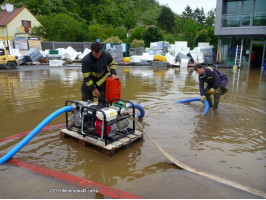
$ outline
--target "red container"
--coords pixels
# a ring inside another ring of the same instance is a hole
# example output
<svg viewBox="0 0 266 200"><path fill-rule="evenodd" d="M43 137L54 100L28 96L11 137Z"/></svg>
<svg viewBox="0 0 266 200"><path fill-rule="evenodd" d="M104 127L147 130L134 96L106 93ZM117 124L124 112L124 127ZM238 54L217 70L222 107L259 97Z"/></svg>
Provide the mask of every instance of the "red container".
<svg viewBox="0 0 266 200"><path fill-rule="evenodd" d="M110 103L110 102L113 98L120 99L121 97L121 83L119 79L120 78L114 78L108 77L106 80L106 92L105 96L109 103Z"/></svg>

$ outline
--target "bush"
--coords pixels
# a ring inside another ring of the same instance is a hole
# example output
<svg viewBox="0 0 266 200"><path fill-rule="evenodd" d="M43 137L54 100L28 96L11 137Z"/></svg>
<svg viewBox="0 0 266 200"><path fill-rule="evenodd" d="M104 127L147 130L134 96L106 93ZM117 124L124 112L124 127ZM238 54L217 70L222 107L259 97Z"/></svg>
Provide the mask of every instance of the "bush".
<svg viewBox="0 0 266 200"><path fill-rule="evenodd" d="M122 39L121 41L116 35L115 37L111 37L105 40L104 43L123 43Z"/></svg>
<svg viewBox="0 0 266 200"><path fill-rule="evenodd" d="M145 30L143 34L143 38L145 42L145 46L148 47L152 41L153 42L162 41L163 39L163 34L161 30L157 27L155 26L153 26Z"/></svg>
<svg viewBox="0 0 266 200"><path fill-rule="evenodd" d="M145 46L145 44L143 40L139 40L135 39L130 43L130 47L132 48L136 48L143 47Z"/></svg>

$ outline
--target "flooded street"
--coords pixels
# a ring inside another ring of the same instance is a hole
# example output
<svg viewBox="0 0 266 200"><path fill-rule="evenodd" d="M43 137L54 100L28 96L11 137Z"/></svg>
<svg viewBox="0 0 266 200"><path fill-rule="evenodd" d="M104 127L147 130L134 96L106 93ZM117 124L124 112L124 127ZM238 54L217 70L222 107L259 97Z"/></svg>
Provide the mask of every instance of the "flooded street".
<svg viewBox="0 0 266 200"><path fill-rule="evenodd" d="M146 67L136 66L126 67L118 66L117 72L122 84L121 98L141 105L145 110L145 116L140 122L143 127L161 147L176 159L192 167L251 187L266 192L266 87L266 71L241 69L234 73L232 69L221 69L229 78L227 95L221 97L219 108L215 113L211 110L204 116L200 115L205 107L200 101L182 104L175 101L199 97L198 75L192 69ZM260 198L256 196L216 182L177 168L160 152L145 135L143 141L132 144L129 148L120 150L113 158L106 158L94 150L83 146L74 140L60 137L60 129L43 132L34 137L29 143L13 157L19 160L64 172L115 188L145 198ZM0 139L33 129L44 119L57 109L64 107L66 100L81 100L81 93L80 88L82 81L81 67L20 66L16 71L0 70ZM74 189L78 187L25 170L7 163L0 165L0 198L110 198L99 194L49 193L51 188L65 188ZM0 154L5 154L23 138L19 138L0 143ZM65 122L65 115L61 115L48 124L60 124Z"/></svg>

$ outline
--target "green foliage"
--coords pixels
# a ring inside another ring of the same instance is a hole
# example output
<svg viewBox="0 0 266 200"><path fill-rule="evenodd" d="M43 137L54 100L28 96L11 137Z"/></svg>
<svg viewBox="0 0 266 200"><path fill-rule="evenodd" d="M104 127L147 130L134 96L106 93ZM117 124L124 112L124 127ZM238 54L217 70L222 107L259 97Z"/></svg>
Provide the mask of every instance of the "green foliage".
<svg viewBox="0 0 266 200"><path fill-rule="evenodd" d="M162 9L160 14L158 18L157 17L157 22L161 29L167 32L167 33L170 32L170 33L173 32L174 22L175 18L174 14L170 8L166 6L162 6Z"/></svg>
<svg viewBox="0 0 266 200"><path fill-rule="evenodd" d="M214 35L214 27L210 26L208 27L207 28L207 32L208 36L210 39L208 42L215 47L217 47L218 43L218 37Z"/></svg>
<svg viewBox="0 0 266 200"><path fill-rule="evenodd" d="M196 45L200 42L209 42L210 40L210 38L208 36L208 31L206 30L202 30L198 32L197 33L195 39L195 45Z"/></svg>
<svg viewBox="0 0 266 200"><path fill-rule="evenodd" d="M81 41L86 39L86 35L84 32L83 27L84 27L82 23L73 18L72 17L65 14L56 14L58 15L44 16L39 16L38 19L42 25L42 26L35 28L33 28L32 35L41 37L51 41Z"/></svg>
<svg viewBox="0 0 266 200"><path fill-rule="evenodd" d="M212 27L215 22L215 10L211 10L210 12L209 10L205 21L205 26L211 26Z"/></svg>
<svg viewBox="0 0 266 200"><path fill-rule="evenodd" d="M190 20L194 19L193 11L191 7L188 5L187 5L185 9L186 10L182 12L181 16L182 18L187 20L192 19Z"/></svg>
<svg viewBox="0 0 266 200"><path fill-rule="evenodd" d="M97 39L104 41L108 38L117 37L125 43L135 42L139 40L144 40L146 46L150 46L150 42L160 41L163 40L172 43L176 41L186 40L191 48L195 47L196 37L200 38L207 31L208 36L203 40L209 40L210 44L216 45L217 41L217 37L213 35L213 27L215 15L215 11L210 11L206 17L205 17L203 8L197 8L193 11L189 4L185 9L181 15L174 14L168 6L162 6L155 0L132 0L128 1L122 0L91 0L87 1L81 0L6 0L1 4L12 3L15 8L26 6L37 18L41 22L42 26L33 29L31 35L42 37L42 39L54 41L94 41ZM147 25L155 25L150 29L146 29ZM197 34L198 30L203 32ZM126 36L130 33L129 37Z"/></svg>
<svg viewBox="0 0 266 200"><path fill-rule="evenodd" d="M115 37L111 37L104 41L104 43L123 43L122 39L121 41L116 35Z"/></svg>
<svg viewBox="0 0 266 200"><path fill-rule="evenodd" d="M194 48L195 47L195 43L194 38L196 37L197 33L201 28L201 27L198 23L197 21L192 20L189 20L185 21L182 32L182 37L181 37L183 41L188 41L188 45L190 48Z"/></svg>
<svg viewBox="0 0 266 200"><path fill-rule="evenodd" d="M88 36L88 41L96 41L96 39L101 39L99 40L103 41L108 38L106 37L104 32L102 26L98 24L92 24L94 25L89 25L88 28L88 32L89 38Z"/></svg>
<svg viewBox="0 0 266 200"><path fill-rule="evenodd" d="M197 31L197 34L195 38L195 45L196 45L200 42L209 42L211 46L212 45L216 47L217 47L218 37L214 35L214 28L212 27L208 27L207 29L199 31L198 33Z"/></svg>
<svg viewBox="0 0 266 200"><path fill-rule="evenodd" d="M134 39L140 40L143 39L143 34L145 30L145 26L137 26L139 27L130 30L129 33L130 35L126 40L127 43L131 43Z"/></svg>
<svg viewBox="0 0 266 200"><path fill-rule="evenodd" d="M176 33L178 34L168 33L167 34L163 34L163 41L167 41L171 44L173 44L176 42L174 41L178 41L182 40L182 36L181 38L180 34Z"/></svg>
<svg viewBox="0 0 266 200"><path fill-rule="evenodd" d="M194 11L193 14L194 20L198 21L200 25L201 23L203 25L205 21L205 17L204 10L202 7L201 10L197 7Z"/></svg>
<svg viewBox="0 0 266 200"><path fill-rule="evenodd" d="M120 26L115 29L115 32L116 30L115 35L119 37L118 38L124 41L126 41L127 37L127 28L124 26Z"/></svg>
<svg viewBox="0 0 266 200"><path fill-rule="evenodd" d="M139 40L135 39L130 43L130 47L135 48L144 47L145 45L144 41L143 40Z"/></svg>
<svg viewBox="0 0 266 200"><path fill-rule="evenodd" d="M161 30L156 26L153 26L145 30L143 34L143 38L145 42L145 46L148 47L152 41L153 42L162 41L163 37L163 34Z"/></svg>

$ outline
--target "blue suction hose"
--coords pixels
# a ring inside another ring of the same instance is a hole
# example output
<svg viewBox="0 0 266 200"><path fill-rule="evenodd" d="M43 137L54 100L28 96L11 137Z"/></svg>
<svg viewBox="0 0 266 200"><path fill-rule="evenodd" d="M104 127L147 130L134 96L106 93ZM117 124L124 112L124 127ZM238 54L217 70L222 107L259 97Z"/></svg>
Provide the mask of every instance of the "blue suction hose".
<svg viewBox="0 0 266 200"><path fill-rule="evenodd" d="M45 119L29 133L24 139L20 142L12 149L10 151L0 158L0 164L2 164L6 162L12 157L20 150L36 135L52 120L59 115L65 112L67 112L72 111L73 107L71 106L66 106L56 111L50 115Z"/></svg>
<svg viewBox="0 0 266 200"><path fill-rule="evenodd" d="M186 103L194 101L201 101L201 98L192 98L190 99L189 99L177 101L175 102L182 103ZM205 99L204 101L205 107L202 113L202 115L204 115L208 113L209 108L209 104L207 100Z"/></svg>
<svg viewBox="0 0 266 200"><path fill-rule="evenodd" d="M200 98L190 98L192 99L180 100L175 102L182 103L186 103L194 101L199 101L202 99Z"/></svg>
<svg viewBox="0 0 266 200"><path fill-rule="evenodd" d="M140 120L141 119L144 117L145 113L144 109L141 105L134 103L133 103L135 108L139 110L139 114L138 112L137 116ZM129 107L130 108L132 108L132 104L130 102Z"/></svg>
<svg viewBox="0 0 266 200"><path fill-rule="evenodd" d="M208 113L209 108L209 104L207 100L205 99L204 101L205 107L202 113L203 116Z"/></svg>

